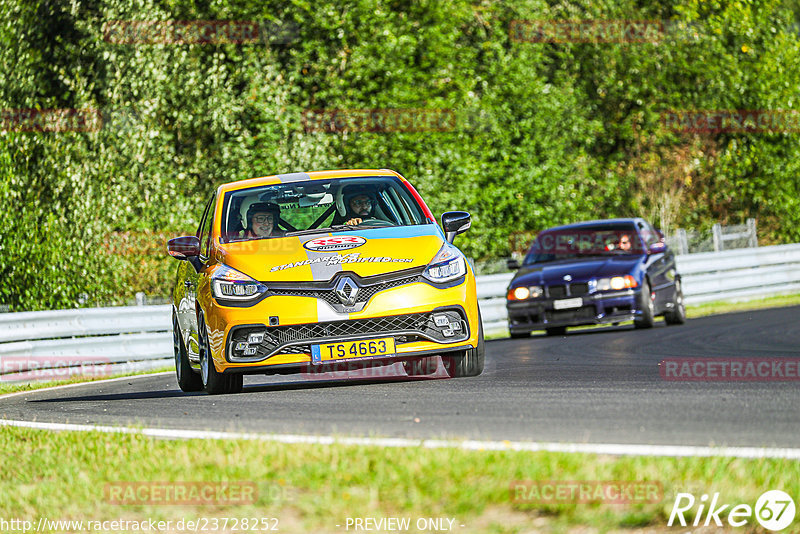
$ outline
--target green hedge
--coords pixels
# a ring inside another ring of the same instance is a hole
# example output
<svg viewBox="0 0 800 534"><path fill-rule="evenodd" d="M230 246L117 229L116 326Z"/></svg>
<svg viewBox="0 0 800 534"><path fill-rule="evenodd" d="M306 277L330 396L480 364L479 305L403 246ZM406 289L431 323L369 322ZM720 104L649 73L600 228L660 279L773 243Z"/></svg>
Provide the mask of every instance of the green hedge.
<svg viewBox="0 0 800 534"><path fill-rule="evenodd" d="M410 178L436 213L458 208L472 212L475 224L459 243L473 259L492 259L508 254L510 233L588 218L643 215L665 228L710 226L714 222L736 223L758 216L762 243L800 241L798 198L800 144L793 133L681 133L665 129L661 114L668 110L792 110L798 103L800 52L794 4L780 0L715 2L553 1L476 2L394 1L248 2L168 0L41 1L9 0L0 6L0 110L69 108L97 110L103 127L89 132L18 132L7 126L0 136L0 302L16 310L126 302L136 291L166 296L173 266L162 252L165 236L194 232L204 200L217 183L274 173L344 167L390 167ZM200 20L261 21L268 30L266 42L246 44L116 44L104 38L104 24L129 20ZM452 119L445 131L328 133L303 129L307 110L384 109L448 110ZM513 22L546 20L672 21L655 42L555 43L521 42Z"/></svg>

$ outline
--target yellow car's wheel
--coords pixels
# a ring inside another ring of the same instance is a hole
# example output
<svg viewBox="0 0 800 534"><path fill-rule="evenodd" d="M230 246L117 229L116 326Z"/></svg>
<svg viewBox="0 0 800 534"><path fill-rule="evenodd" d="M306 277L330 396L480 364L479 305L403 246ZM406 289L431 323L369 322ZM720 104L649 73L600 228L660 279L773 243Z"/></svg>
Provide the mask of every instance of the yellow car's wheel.
<svg viewBox="0 0 800 534"><path fill-rule="evenodd" d="M204 386L201 378L197 373L193 371L189 363L186 349L181 336L175 314L173 313L172 322L173 320L173 337L176 375L178 384L181 390L186 392L202 391Z"/></svg>
<svg viewBox="0 0 800 534"><path fill-rule="evenodd" d="M237 393L242 391L243 381L243 375L239 374L234 374L226 375L216 370L210 351L205 320L203 315L201 314L198 321L198 334L200 353L201 375L203 385L207 393L212 394L218 394Z"/></svg>
<svg viewBox="0 0 800 534"><path fill-rule="evenodd" d="M479 314L479 335L477 347L473 349L468 349L458 354L443 356L442 359L447 374L452 378L477 376L481 374L484 368L485 350L482 322Z"/></svg>

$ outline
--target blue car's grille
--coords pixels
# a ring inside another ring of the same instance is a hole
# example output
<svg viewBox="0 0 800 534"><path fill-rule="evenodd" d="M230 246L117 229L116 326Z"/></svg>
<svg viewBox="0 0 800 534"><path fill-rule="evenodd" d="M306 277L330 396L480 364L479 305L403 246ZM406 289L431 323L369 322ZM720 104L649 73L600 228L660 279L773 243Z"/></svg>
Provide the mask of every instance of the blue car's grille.
<svg viewBox="0 0 800 534"><path fill-rule="evenodd" d="M570 321L585 320L591 320L595 318L595 310L594 306L585 306L580 308L571 310L548 310L545 312L545 316L548 322Z"/></svg>
<svg viewBox="0 0 800 534"><path fill-rule="evenodd" d="M561 298L567 296L566 287L565 285L555 285L548 287L548 294L550 298Z"/></svg>
<svg viewBox="0 0 800 534"><path fill-rule="evenodd" d="M571 296L582 296L589 293L589 283L577 283L575 284L570 284L569 288Z"/></svg>
<svg viewBox="0 0 800 534"><path fill-rule="evenodd" d="M588 283L574 283L576 284L558 285L552 285L547 287L549 298L559 298L581 296L585 295L589 293L589 287Z"/></svg>

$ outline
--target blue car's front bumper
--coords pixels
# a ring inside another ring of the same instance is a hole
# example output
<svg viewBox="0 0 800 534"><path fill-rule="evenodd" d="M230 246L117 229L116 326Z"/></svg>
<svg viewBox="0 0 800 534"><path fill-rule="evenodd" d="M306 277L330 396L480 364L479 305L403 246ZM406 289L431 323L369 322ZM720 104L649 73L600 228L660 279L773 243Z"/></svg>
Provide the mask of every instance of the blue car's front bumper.
<svg viewBox="0 0 800 534"><path fill-rule="evenodd" d="M632 320L641 315L640 302L641 289L630 289L618 291L598 292L582 296L582 306L556 310L553 301L562 299L541 298L522 301L507 301L507 307L510 333L523 333L547 328L612 323Z"/></svg>

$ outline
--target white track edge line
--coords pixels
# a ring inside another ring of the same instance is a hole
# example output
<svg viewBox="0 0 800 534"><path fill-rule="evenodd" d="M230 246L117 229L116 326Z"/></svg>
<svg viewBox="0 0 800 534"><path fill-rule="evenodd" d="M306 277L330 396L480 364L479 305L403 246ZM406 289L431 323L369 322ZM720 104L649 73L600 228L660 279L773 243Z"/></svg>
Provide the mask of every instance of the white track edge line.
<svg viewBox="0 0 800 534"><path fill-rule="evenodd" d="M766 458L800 460L800 448L720 447L665 445L513 442L509 441L449 440L400 438L343 437L287 434L268 434L153 428L141 428L118 426L21 421L0 419L0 426L7 426L58 431L71 431L137 434L149 437L176 439L254 440L294 444L299 443L329 445L333 444L390 447L419 447L430 449L451 448L455 449L485 451L516 451L599 454L619 456L717 457L749 458L754 459Z"/></svg>
<svg viewBox="0 0 800 534"><path fill-rule="evenodd" d="M64 389L78 387L93 384L111 383L125 380L158 376L170 374L174 374L174 371L161 371L159 372L149 373L94 380L51 386L43 388L38 388L19 391L0 395L0 401L9 398L22 395L50 391L57 389Z"/></svg>
<svg viewBox="0 0 800 534"><path fill-rule="evenodd" d="M8 426L57 431L72 431L137 434L153 437L173 439L235 439L269 441L284 443L333 444L394 447L450 448L485 451L514 451L576 453L644 456L766 458L800 460L800 448L723 447L668 445L622 444L563 443L462 440L449 440L398 438L342 437L286 434L268 434L130 427L24 421L0 419L0 426ZM106 383L171 374L173 370L162 372L127 376L61 385L0 395L0 400L21 395L82 386L89 384Z"/></svg>

